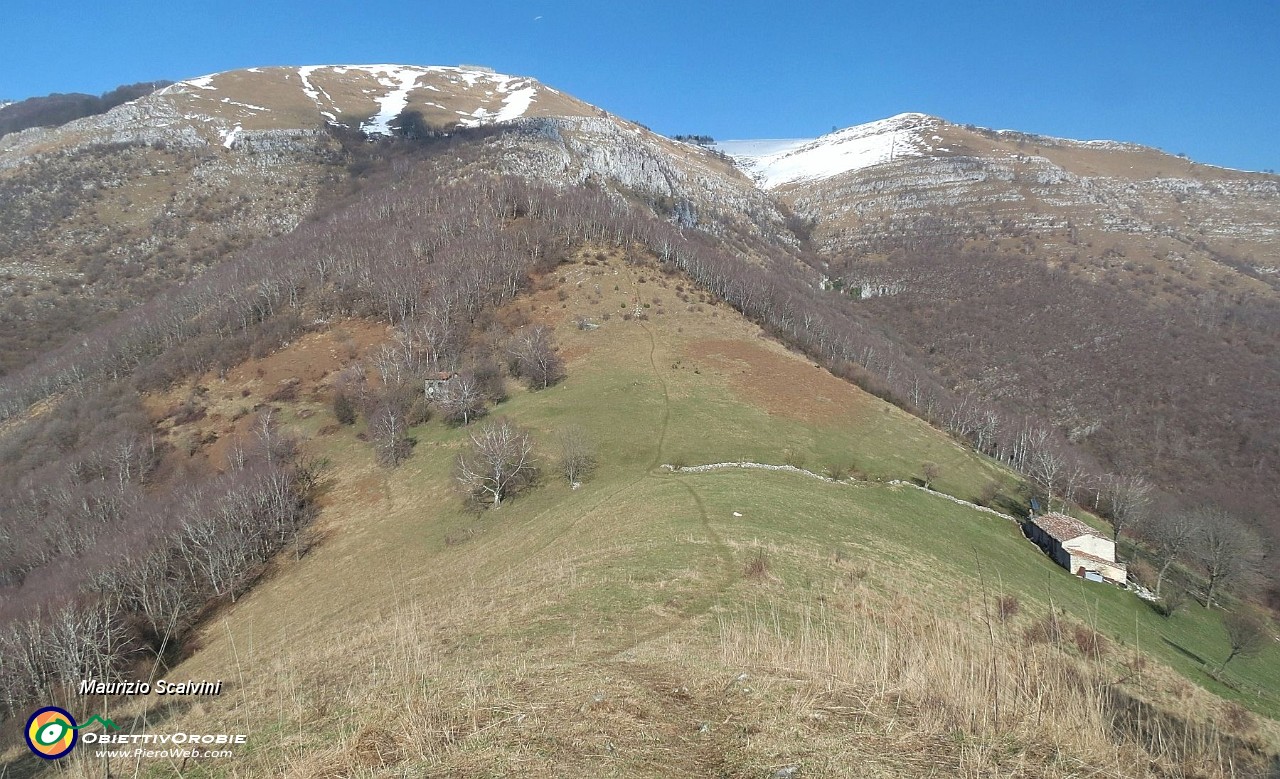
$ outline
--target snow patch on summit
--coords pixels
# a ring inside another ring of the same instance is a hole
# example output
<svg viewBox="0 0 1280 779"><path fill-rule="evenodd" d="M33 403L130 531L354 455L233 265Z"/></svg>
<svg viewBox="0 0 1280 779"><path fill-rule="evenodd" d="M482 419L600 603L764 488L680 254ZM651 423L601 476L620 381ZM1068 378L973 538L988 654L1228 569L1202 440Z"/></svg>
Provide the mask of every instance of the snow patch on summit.
<svg viewBox="0 0 1280 779"><path fill-rule="evenodd" d="M497 92L504 95L501 107L495 112L481 107L469 114L462 112L457 112L465 118L459 124L469 127L511 121L523 117L535 100L538 90L531 80L494 73L479 71L464 71L459 74L471 88L481 78L486 79L496 87Z"/></svg>
<svg viewBox="0 0 1280 779"><path fill-rule="evenodd" d="M495 121L502 122L513 120L522 117L531 105L537 93L537 89L532 86L525 86L510 93L504 99L502 108L495 117Z"/></svg>
<svg viewBox="0 0 1280 779"><path fill-rule="evenodd" d="M210 74L177 82L162 88L154 93L156 96L162 95L192 93L193 89L216 91L217 87L213 86L211 82L218 74Z"/></svg>
<svg viewBox="0 0 1280 779"><path fill-rule="evenodd" d="M408 104L409 93L414 89L418 80L426 71L421 68L387 65L379 66L349 66L350 69L365 70L375 75L379 83L390 90L376 101L380 110L375 116L365 122L361 128L366 134L392 136L390 123L403 112Z"/></svg>
<svg viewBox="0 0 1280 779"><path fill-rule="evenodd" d="M840 130L813 140L728 141L717 144L716 148L729 156L764 188L769 189L795 182L820 180L909 157L918 157L934 150L927 138L941 121L923 114L907 113L882 120Z"/></svg>
<svg viewBox="0 0 1280 779"><path fill-rule="evenodd" d="M198 88L212 90L217 88L211 85L214 74L199 77L194 79L190 79L180 83Z"/></svg>
<svg viewBox="0 0 1280 779"><path fill-rule="evenodd" d="M418 83L429 75L441 76L459 86L464 95L483 88L485 98L491 100L501 95L501 106L495 110L480 106L471 111L458 111L463 126L474 126L517 119L525 115L539 92L533 80L500 74L484 68L465 66L409 66L383 64L379 65L338 65L304 66L297 69L304 91L330 123L335 123L333 98L310 79L316 71L324 70L340 76L354 71L370 74L385 91L380 97L377 89L361 90L374 100L378 108L377 113L362 124L360 129L368 135L392 135L391 123L408 107L410 94L415 90L446 91L431 83ZM427 103L438 108L437 103Z"/></svg>
<svg viewBox="0 0 1280 779"><path fill-rule="evenodd" d="M816 139L807 139L771 139L749 140L732 140L719 142L713 145L718 150L734 158L761 158L767 156L779 155L796 149L812 142Z"/></svg>

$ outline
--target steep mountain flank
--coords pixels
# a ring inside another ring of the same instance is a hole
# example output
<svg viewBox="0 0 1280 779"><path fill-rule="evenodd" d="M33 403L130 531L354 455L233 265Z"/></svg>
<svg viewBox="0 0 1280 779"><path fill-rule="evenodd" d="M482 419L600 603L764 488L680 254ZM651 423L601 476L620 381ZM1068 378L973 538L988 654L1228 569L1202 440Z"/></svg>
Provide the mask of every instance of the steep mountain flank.
<svg viewBox="0 0 1280 779"><path fill-rule="evenodd" d="M378 65L253 68L182 81L104 113L47 129L30 129L0 137L0 275L8 300L0 314L0 372L11 371L67 337L146 299L164 283L190 278L254 242L291 231L327 195L340 195L350 174L358 174L379 151L378 139L395 135L426 139L452 132L470 132L489 140L481 163L489 172L509 173L565 186L593 182L622 196L637 197L685 224L719 224L710 211L747 229L795 243L783 227L784 214L729 163L706 150L666 139L529 79L498 74L483 68Z"/></svg>
<svg viewBox="0 0 1280 779"><path fill-rule="evenodd" d="M738 141L719 145L765 186L802 214L817 219L815 234L828 254L869 250L894 237L894 229L926 216L941 220L955 235L1015 238L1038 232L1037 254L1049 260L1087 255L1090 241L1100 241L1096 254L1111 249L1133 254L1137 263L1159 260L1221 274L1222 266L1264 279L1279 273L1280 228L1275 215L1280 206L1280 176L1205 166L1144 146L1106 141L1079 141L956 125L923 114L905 114L885 120L848 128L812 141L781 142L761 147Z"/></svg>
<svg viewBox="0 0 1280 779"><path fill-rule="evenodd" d="M814 226L812 234L829 293L847 298L851 312L875 321L931 363L952 388L1048 420L1097 456L1105 470L1146 473L1187 501L1214 500L1268 526L1280 540L1275 473L1280 472L1280 444L1274 423L1280 411L1280 177L1207 166L1136 144L1072 140L962 126L920 114L907 114L806 141L721 144L758 182Z"/></svg>

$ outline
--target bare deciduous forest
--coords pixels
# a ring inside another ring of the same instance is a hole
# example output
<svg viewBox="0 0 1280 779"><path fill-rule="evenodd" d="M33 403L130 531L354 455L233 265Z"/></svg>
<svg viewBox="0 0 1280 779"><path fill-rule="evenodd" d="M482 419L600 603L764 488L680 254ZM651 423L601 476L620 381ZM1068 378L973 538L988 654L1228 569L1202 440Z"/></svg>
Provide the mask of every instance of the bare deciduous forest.
<svg viewBox="0 0 1280 779"><path fill-rule="evenodd" d="M1195 309L1159 300L1145 288L1093 281L1024 256L962 247L961 241L937 238L898 252L890 265L906 291L847 303L868 326L880 327L909 348L954 390L1029 416L1045 419L1093 458L1102 473L1144 474L1166 494L1184 503L1212 502L1245 518L1276 540L1280 487L1272 477L1280 468L1280 388L1272 379L1280 370L1280 307L1271 298L1206 296ZM1096 482L1077 485L1095 492L1103 485ZM845 272L858 273L856 259ZM1086 505L1086 494L1072 495Z"/></svg>
<svg viewBox="0 0 1280 779"><path fill-rule="evenodd" d="M104 113L114 107L173 83L166 81L154 81L123 85L97 96L81 93L55 94L23 100L6 106L0 110L0 136L30 128L55 126L88 116Z"/></svg>

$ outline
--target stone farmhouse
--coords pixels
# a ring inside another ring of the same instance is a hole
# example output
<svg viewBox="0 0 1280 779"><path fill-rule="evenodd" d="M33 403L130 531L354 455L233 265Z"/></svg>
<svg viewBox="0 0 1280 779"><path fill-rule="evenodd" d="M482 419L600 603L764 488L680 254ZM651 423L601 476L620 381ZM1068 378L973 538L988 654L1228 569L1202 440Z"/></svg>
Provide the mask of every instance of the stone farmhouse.
<svg viewBox="0 0 1280 779"><path fill-rule="evenodd" d="M436 372L428 375L424 382L425 397L430 398L434 398L442 395L445 391L448 383L453 377L459 375L455 372Z"/></svg>
<svg viewBox="0 0 1280 779"><path fill-rule="evenodd" d="M1027 536L1057 562L1075 575L1094 581L1106 581L1123 586L1127 584L1127 571L1125 566L1115 561L1115 546L1113 541L1080 520L1058 513L1050 513L1031 517L1023 526Z"/></svg>

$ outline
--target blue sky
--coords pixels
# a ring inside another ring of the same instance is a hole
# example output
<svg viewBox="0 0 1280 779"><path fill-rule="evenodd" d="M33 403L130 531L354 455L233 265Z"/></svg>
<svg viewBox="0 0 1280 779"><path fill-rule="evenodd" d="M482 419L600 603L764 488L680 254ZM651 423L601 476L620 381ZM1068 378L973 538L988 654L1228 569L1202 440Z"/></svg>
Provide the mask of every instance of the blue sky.
<svg viewBox="0 0 1280 779"><path fill-rule="evenodd" d="M1280 169L1280 1L1210 0L1023 2L769 2L643 3L514 1L387 2L375 0L145 2L68 0L24 3L8 0L0 14L0 98L18 98L58 91L100 92L122 83L160 78L179 79L215 71L260 65L337 63L486 64L502 72L532 76L663 133L697 132L723 139L805 137L906 111L928 112L958 122L1081 138L1108 138L1146 143L1205 162L1249 169Z"/></svg>

